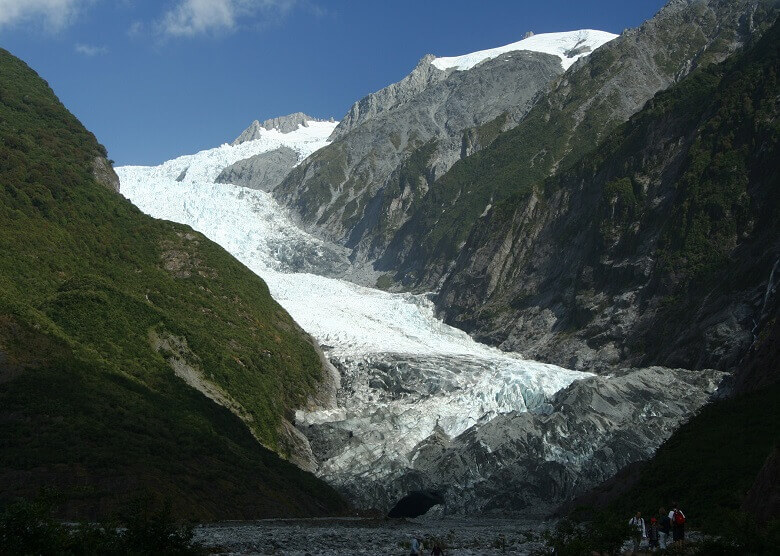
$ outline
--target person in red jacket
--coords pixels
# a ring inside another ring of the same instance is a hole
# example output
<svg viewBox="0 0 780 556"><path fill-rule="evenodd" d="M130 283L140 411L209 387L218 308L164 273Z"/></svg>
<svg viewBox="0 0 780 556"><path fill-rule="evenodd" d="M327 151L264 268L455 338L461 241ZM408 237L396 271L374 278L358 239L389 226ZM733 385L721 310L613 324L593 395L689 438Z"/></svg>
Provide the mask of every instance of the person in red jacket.
<svg viewBox="0 0 780 556"><path fill-rule="evenodd" d="M679 508L677 502L672 505L673 509L669 512L668 516L671 522L673 541L676 545L684 546L685 526L686 518L684 513Z"/></svg>

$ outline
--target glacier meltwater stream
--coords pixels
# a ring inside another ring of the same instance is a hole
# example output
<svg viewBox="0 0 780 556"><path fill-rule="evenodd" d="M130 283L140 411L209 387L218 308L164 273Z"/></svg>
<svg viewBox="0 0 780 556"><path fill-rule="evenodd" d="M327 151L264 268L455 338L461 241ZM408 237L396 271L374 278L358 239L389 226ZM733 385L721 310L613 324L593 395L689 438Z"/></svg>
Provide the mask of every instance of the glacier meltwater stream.
<svg viewBox="0 0 780 556"><path fill-rule="evenodd" d="M440 322L426 296L383 292L333 277L350 265L344 249L315 237L298 228L270 193L216 182L217 176L227 165L285 145L297 151L301 160L323 145L336 123L311 121L307 126L286 134L271 129L256 140L216 148L151 167L129 166L118 168L122 193L148 215L189 225L213 239L266 281L273 296L321 345L342 376L336 406L297 414L297 425L310 439L319 475L355 497L357 505L387 507L415 485L408 475L414 464L415 448L431 437L455 438L474 425L513 411L547 412L549 396L587 374L529 360L476 342L464 332Z"/></svg>

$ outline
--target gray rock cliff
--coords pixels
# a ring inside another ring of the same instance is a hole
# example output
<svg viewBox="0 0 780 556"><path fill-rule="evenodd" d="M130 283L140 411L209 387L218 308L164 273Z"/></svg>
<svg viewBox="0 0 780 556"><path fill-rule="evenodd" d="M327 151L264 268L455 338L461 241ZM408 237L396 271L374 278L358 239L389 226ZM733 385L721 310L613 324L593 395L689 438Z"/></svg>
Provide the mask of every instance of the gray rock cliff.
<svg viewBox="0 0 780 556"><path fill-rule="evenodd" d="M259 154L237 162L225 168L216 179L216 183L227 183L265 191L272 191L287 175L294 166L298 163L299 157L298 153L291 148L283 146L275 150Z"/></svg>
<svg viewBox="0 0 780 556"><path fill-rule="evenodd" d="M489 60L468 71L440 71L430 64L430 57L424 58L407 78L356 103L334 132L332 144L316 153L294 170L274 192L275 197L298 213L309 230L354 248L356 260L371 260L385 245L427 191L428 186L463 156L487 144L508 123L507 112L519 116L528 110L539 91L563 71L558 57L523 50ZM489 129L466 136L467 131L487 124Z"/></svg>

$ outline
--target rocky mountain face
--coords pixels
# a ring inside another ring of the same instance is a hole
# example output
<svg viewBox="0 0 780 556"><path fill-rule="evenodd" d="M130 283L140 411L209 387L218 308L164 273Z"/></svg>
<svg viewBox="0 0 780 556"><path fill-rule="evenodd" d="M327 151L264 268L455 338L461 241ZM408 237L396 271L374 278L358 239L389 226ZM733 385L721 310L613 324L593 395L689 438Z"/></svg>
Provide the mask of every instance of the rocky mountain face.
<svg viewBox="0 0 780 556"><path fill-rule="evenodd" d="M274 191L274 196L299 214L302 222L310 230L355 249L354 259L363 260L375 258L425 195L430 185L460 158L485 146L514 118L518 118L529 109L534 98L562 69L559 57L538 52L520 51L488 60L468 71L440 70L432 64L433 56L423 58L412 73L403 80L367 97L354 105L332 135L333 143L296 167Z"/></svg>
<svg viewBox="0 0 780 556"><path fill-rule="evenodd" d="M346 505L333 489L279 456L295 459L292 450L300 436L287 420L294 409L315 402L324 377L322 360L312 340L271 297L264 282L220 247L189 227L147 217L117 192L118 181L104 149L65 107L37 74L10 53L0 49L0 447L0 504L21 496L34 498L42 488L56 488L66 502L57 512L68 519L107 517L146 491L170 500L175 516L204 520L263 516L329 514L344 511Z"/></svg>
<svg viewBox="0 0 780 556"><path fill-rule="evenodd" d="M777 49L780 37L774 25L758 43L724 63L696 71L675 86L652 99L645 108L578 163L500 203L479 220L442 288L436 304L450 321L502 347L571 368L601 370L628 363L641 365L649 362L693 368L734 368L774 311L780 254L780 202L778 198Z"/></svg>
<svg viewBox="0 0 780 556"><path fill-rule="evenodd" d="M521 413L491 414L455 434L438 424L409 450L392 439L415 439L414 412L430 409L449 386L427 377L418 385L400 363L380 373L362 373L374 408L358 412L353 406L355 381L345 374L338 416L297 420L319 463L318 472L358 505L388 508L408 497L443 501L444 512L463 513L519 510L564 501L604 481L624 467L646 459L716 391L724 370L735 367L754 343L773 329L780 251L777 157L777 36L774 4L763 2L678 1L669 3L653 20L611 42L558 78L516 126L453 166L444 176L426 181L426 192L418 199L377 264L410 287L441 288L435 303L447 321L496 346L569 368L598 372ZM407 160L424 169L438 145L428 145ZM329 213L304 199L301 203L322 223ZM343 137L359 133L381 116L370 114ZM353 243L359 258L367 237L362 226ZM393 407L397 399L418 400L404 408Z"/></svg>
<svg viewBox="0 0 780 556"><path fill-rule="evenodd" d="M216 179L217 183L232 184L265 191L272 191L278 184L282 182L292 169L299 161L299 153L285 145L274 150L258 154L254 156L234 163L223 170Z"/></svg>
<svg viewBox="0 0 780 556"><path fill-rule="evenodd" d="M376 264L378 270L389 272L407 288L428 290L436 289L448 272L477 221L493 206L512 195L526 192L557 171L565 170L593 149L617 127L640 109L655 94L681 79L695 68L722 60L747 41L769 17L770 5L759 0L672 0L653 18L604 45L553 82L514 129L502 134L487 148L455 164L452 169L432 183L416 210L394 236Z"/></svg>

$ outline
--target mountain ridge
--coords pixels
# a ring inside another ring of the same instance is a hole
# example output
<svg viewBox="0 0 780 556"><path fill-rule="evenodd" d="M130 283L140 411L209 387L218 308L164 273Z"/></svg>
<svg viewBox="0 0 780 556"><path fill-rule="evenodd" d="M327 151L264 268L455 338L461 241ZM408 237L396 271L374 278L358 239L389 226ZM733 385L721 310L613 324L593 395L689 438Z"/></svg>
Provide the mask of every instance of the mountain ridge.
<svg viewBox="0 0 780 556"><path fill-rule="evenodd" d="M771 3L759 0L721 1L675 0L667 4L654 17L603 46L559 77L517 124L497 137L490 146L461 160L432 184L419 206L394 236L376 263L377 269L388 273L405 288L420 291L435 290L447 274L461 246L487 206L532 187L559 169L563 170L593 148L611 131L639 110L652 95L685 76L695 67L722 60L745 42L766 17Z"/></svg>

